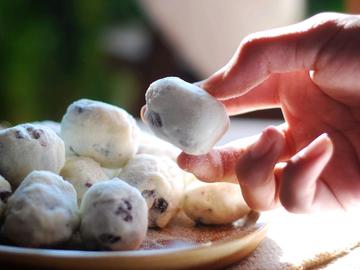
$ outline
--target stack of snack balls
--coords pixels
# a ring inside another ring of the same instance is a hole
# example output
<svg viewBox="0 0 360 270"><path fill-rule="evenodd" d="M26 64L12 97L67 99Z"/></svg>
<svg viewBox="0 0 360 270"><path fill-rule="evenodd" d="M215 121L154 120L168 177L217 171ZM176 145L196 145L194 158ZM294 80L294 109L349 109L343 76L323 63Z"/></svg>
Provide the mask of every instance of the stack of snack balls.
<svg viewBox="0 0 360 270"><path fill-rule="evenodd" d="M11 127L0 129L0 207L1 237L11 244L28 247L55 247L70 241L75 233L80 235L84 249L97 250L130 250L137 249L145 239L149 228L165 228L180 210L197 223L208 224L224 224L231 223L246 215L250 210L244 202L238 185L229 183L202 183L192 175L181 170L176 163L176 158L181 151L179 148L140 129L132 116L121 108L98 101L82 99L70 104L60 123L49 121L26 123ZM217 105L216 110L223 110L222 115L216 118L215 129L223 128L220 132L208 131L201 133L196 128L207 129L206 124L200 123L199 117L188 118L185 128L173 122L178 118L167 111L168 103L156 103L156 97L163 97L157 86L157 95L151 94L153 85L149 88L147 96L152 96L152 100L147 103L148 109L144 114L150 119L149 128L161 129L166 135L161 137L192 153L203 153L209 150L226 129L228 125L223 107ZM190 98L200 104L215 101L208 95L204 95L203 90L197 87L184 92L188 86L178 79L170 78L170 84L166 84L167 90L172 87L171 82L182 91L182 99ZM193 124L193 135L188 121L198 121L201 125ZM173 105L174 112L177 116L180 109ZM200 139L205 137L204 143L200 143ZM204 105L197 108L209 109ZM201 95L200 102L195 96ZM166 96L170 91L163 91ZM170 129L175 125L177 129ZM167 108L161 108L162 104Z"/></svg>

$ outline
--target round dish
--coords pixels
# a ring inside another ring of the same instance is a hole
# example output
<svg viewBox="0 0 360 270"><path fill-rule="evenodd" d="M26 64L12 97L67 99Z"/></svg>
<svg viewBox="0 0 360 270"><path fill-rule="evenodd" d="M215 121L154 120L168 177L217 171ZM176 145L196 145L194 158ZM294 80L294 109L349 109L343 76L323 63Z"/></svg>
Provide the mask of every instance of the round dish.
<svg viewBox="0 0 360 270"><path fill-rule="evenodd" d="M24 248L0 244L0 255L1 269L9 269L18 266L29 269L41 267L49 267L59 269L110 269L135 270L210 269L224 267L240 260L252 252L265 237L268 225L258 213L252 212L245 218L231 225L225 226L208 226L198 225L194 227L187 226L185 222L175 222L165 229L148 231L147 238L139 250L131 251L112 252L75 250L77 246L67 247L72 249L44 249Z"/></svg>

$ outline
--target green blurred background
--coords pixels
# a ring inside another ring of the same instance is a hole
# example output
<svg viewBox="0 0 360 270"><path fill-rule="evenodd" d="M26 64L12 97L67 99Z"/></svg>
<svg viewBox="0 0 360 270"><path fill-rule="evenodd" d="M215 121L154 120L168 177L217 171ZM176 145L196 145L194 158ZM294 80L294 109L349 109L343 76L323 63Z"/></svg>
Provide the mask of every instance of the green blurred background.
<svg viewBox="0 0 360 270"><path fill-rule="evenodd" d="M67 1L45 0L39 1L17 0L5 0L0 2L0 119L12 123L48 119L59 120L70 102L83 97L100 100L119 105L137 116L140 103L144 103L143 98L144 90L150 82L158 77L174 74L179 74L190 80L194 79L178 66L173 56L146 21L145 17L135 1L129 0L87 1ZM106 32L111 32L111 25L119 25L124 27L120 30L132 29L146 36L144 48L139 48L138 56L129 57L121 55L112 55L106 48Z"/></svg>
<svg viewBox="0 0 360 270"><path fill-rule="evenodd" d="M44 0L40 1L18 0L1 0L0 5L0 121L7 121L12 124L23 122L48 119L59 121L69 103L83 97L100 100L121 106L137 117L140 106L144 103L144 93L150 82L164 76L175 75L189 81L200 80L199 75L177 58L176 50L170 48L159 33L152 25L138 2L131 0L86 1L66 1ZM306 14L310 15L325 10L344 11L346 7L343 1L308 1ZM121 44L117 47L109 45L120 40L129 40L128 44Z"/></svg>

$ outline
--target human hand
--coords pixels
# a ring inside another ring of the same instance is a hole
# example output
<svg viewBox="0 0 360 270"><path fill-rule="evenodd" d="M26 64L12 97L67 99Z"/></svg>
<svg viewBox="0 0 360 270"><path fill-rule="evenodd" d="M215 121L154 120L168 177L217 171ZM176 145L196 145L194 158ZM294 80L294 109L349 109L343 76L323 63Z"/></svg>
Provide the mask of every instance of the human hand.
<svg viewBox="0 0 360 270"><path fill-rule="evenodd" d="M227 146L212 150L209 154L201 156L191 156L183 153L177 158L180 167L195 174L200 179L206 181L236 181L240 183L245 200L251 208L258 210L266 210L282 205L290 212L308 212L327 209L348 209L360 204L360 78L360 16L331 13L322 13L298 24L278 29L253 34L244 39L236 53L229 63L216 73L200 83L201 87L223 102L229 114L233 115L261 109L280 107L287 123L279 127L269 127L251 143L244 143L240 146Z"/></svg>

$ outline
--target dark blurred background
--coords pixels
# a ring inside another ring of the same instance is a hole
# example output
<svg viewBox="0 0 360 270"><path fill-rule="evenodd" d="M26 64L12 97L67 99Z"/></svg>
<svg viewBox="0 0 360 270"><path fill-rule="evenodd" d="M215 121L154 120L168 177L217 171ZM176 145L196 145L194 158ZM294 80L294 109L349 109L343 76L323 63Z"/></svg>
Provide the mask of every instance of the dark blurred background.
<svg viewBox="0 0 360 270"><path fill-rule="evenodd" d="M318 12L328 10L346 12L359 12L358 1L307 1L294 0L284 6L285 1L259 1L255 7L249 6L249 1L232 1L220 3L225 7L220 9L216 1L198 1L166 0L144 0L70 1L41 0L37 1L23 0L0 0L0 122L6 121L12 124L31 121L48 119L60 121L69 103L83 97L105 101L122 107L137 117L139 109L144 102L144 93L151 82L161 77L173 75L191 82L203 79L226 63L243 36L254 31L293 23ZM248 114L246 117L281 117L281 113L277 110ZM241 15L241 5L248 8L254 15L245 14ZM271 2L274 11L269 10L262 2ZM279 14L286 14L283 20L278 20ZM237 11L227 15L227 4L229 10ZM242 19L241 23L235 24L237 18ZM241 34L235 35L237 29ZM292 6L296 1L296 8Z"/></svg>

